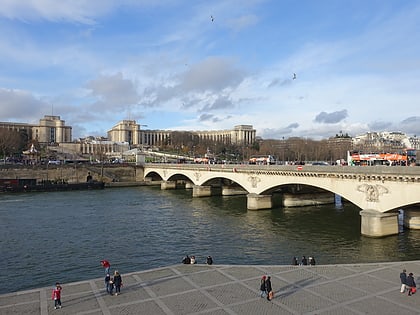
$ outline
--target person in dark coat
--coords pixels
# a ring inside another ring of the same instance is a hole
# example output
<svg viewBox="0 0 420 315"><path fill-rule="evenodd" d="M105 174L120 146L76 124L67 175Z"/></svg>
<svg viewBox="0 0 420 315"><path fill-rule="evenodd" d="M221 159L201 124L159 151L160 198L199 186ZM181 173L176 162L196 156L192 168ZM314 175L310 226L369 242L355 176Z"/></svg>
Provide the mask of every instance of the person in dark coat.
<svg viewBox="0 0 420 315"><path fill-rule="evenodd" d="M405 268L400 274L401 287L400 291L401 293L405 293L406 288L407 276Z"/></svg>
<svg viewBox="0 0 420 315"><path fill-rule="evenodd" d="M303 265L307 265L307 260L305 256L302 256L301 264Z"/></svg>
<svg viewBox="0 0 420 315"><path fill-rule="evenodd" d="M114 271L114 275L113 280L115 288L115 295L116 295L120 294L120 290L122 283L122 278L118 271Z"/></svg>
<svg viewBox="0 0 420 315"><path fill-rule="evenodd" d="M265 297L267 293L266 288L266 276L264 276L266 275L262 276L260 283L260 297Z"/></svg>
<svg viewBox="0 0 420 315"><path fill-rule="evenodd" d="M408 295L411 296L412 294L413 288L416 288L416 284L414 280L413 273L409 273L409 277L408 275L406 282L406 285L408 289Z"/></svg>
<svg viewBox="0 0 420 315"><path fill-rule="evenodd" d="M111 296L112 294L113 296L114 284L112 277L108 284L108 292Z"/></svg>
<svg viewBox="0 0 420 315"><path fill-rule="evenodd" d="M206 262L208 265L212 265L213 264L213 260L211 256L207 256Z"/></svg>
<svg viewBox="0 0 420 315"><path fill-rule="evenodd" d="M298 266L296 265L298 265L298 261L296 257L293 257L292 261L292 265Z"/></svg>
<svg viewBox="0 0 420 315"><path fill-rule="evenodd" d="M272 277L268 276L265 282L266 287L267 299L268 300L270 301L273 295L272 289L271 278Z"/></svg>
<svg viewBox="0 0 420 315"><path fill-rule="evenodd" d="M107 274L105 277L104 282L105 280L105 285L107 293L109 293L109 283L111 280L110 274Z"/></svg>
<svg viewBox="0 0 420 315"><path fill-rule="evenodd" d="M185 264L190 264L191 262L191 260L189 256L187 255L182 259L182 263Z"/></svg>

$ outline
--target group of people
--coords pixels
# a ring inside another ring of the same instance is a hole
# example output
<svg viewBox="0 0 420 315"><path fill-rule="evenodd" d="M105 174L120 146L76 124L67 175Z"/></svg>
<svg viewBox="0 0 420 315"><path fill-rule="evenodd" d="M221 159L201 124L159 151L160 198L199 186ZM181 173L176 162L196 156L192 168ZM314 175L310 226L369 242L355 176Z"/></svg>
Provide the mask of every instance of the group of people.
<svg viewBox="0 0 420 315"><path fill-rule="evenodd" d="M118 270L115 270L112 277L111 278L110 268L111 266L108 260L102 260L100 264L104 267L106 276L105 277L105 284L106 292L111 295L114 295L114 288L115 290L115 295L116 295L120 294L122 285L123 285L122 280L122 278Z"/></svg>
<svg viewBox="0 0 420 315"><path fill-rule="evenodd" d="M115 295L116 295L120 294L121 290L122 282L122 278L118 271L116 270L115 270L112 278L109 273L106 274L105 279L105 285L107 293L111 294L109 295L114 295L114 287L115 289Z"/></svg>
<svg viewBox="0 0 420 315"><path fill-rule="evenodd" d="M408 292L408 296L410 296L415 293L416 293L416 284L413 275L413 273L409 273L409 274L407 277L406 270L405 268L400 274L401 285L401 289L400 292L403 293Z"/></svg>
<svg viewBox="0 0 420 315"><path fill-rule="evenodd" d="M182 262L184 264L196 264L197 262L195 256L191 255L192 256L187 255L183 257ZM208 265L212 265L213 263L213 259L210 255L208 256L207 257L205 263Z"/></svg>
<svg viewBox="0 0 420 315"><path fill-rule="evenodd" d="M309 265L314 266L316 263L315 258L313 256L309 256L307 260L306 256L302 256L302 258L300 264L299 263L296 257L293 257L292 261L292 265L296 265L294 266L301 265Z"/></svg>
<svg viewBox="0 0 420 315"><path fill-rule="evenodd" d="M272 289L271 278L270 276L263 275L261 279L260 286L260 297L262 298L266 298L270 301L274 296L274 293Z"/></svg>

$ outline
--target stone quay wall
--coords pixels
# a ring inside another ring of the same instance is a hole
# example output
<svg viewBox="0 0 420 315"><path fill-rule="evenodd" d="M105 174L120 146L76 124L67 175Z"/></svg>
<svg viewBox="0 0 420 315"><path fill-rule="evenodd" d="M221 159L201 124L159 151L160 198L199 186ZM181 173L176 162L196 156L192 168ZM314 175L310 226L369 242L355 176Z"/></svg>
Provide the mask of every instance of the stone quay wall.
<svg viewBox="0 0 420 315"><path fill-rule="evenodd" d="M132 182L143 181L144 177L144 172L142 166L136 166L126 165L122 166L116 165L104 165L103 167L100 165L72 165L49 165L48 167L44 165L38 166L26 166L20 165L16 166L10 165L4 165L0 166L0 179L36 179L39 181L46 180L71 183L79 183L86 182L86 178L89 172L90 172L94 180L98 181L102 180L106 183L115 182Z"/></svg>

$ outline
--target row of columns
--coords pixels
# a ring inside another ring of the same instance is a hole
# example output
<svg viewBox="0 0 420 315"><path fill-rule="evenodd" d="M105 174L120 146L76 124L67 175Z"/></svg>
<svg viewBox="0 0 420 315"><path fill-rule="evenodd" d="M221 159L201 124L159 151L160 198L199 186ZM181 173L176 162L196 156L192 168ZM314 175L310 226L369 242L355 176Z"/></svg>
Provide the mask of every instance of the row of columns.
<svg viewBox="0 0 420 315"><path fill-rule="evenodd" d="M166 181L161 181L161 190L169 189L184 188L193 188L192 197L209 197L213 195L247 195L247 210L256 210L271 209L273 206L273 200L272 195L261 195L247 192L237 187L232 187L225 185L220 186L222 187L202 186L194 185L188 182ZM388 212L383 213L373 210L368 209L360 211L361 219L361 234L370 237L381 237L391 235L395 235L399 233L398 211ZM288 207L315 205L334 203L334 195L330 193L320 194L321 193L311 194L296 194L284 193L282 197L283 206ZM420 229L420 209L413 208L404 211L404 227L411 229Z"/></svg>

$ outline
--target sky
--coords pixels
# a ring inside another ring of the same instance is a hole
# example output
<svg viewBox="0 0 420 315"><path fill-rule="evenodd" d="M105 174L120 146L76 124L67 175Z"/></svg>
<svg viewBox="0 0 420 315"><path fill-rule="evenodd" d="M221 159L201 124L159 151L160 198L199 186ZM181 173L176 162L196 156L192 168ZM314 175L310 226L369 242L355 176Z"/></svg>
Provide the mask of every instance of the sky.
<svg viewBox="0 0 420 315"><path fill-rule="evenodd" d="M366 132L401 131L410 136L420 135L420 1L411 0L122 0L0 0L0 121L36 123L46 115L57 115L73 128L73 137L102 136L122 119L136 120L143 130L225 130L241 124L252 125L263 139L285 139L291 137L322 139L341 133L356 136Z"/></svg>

